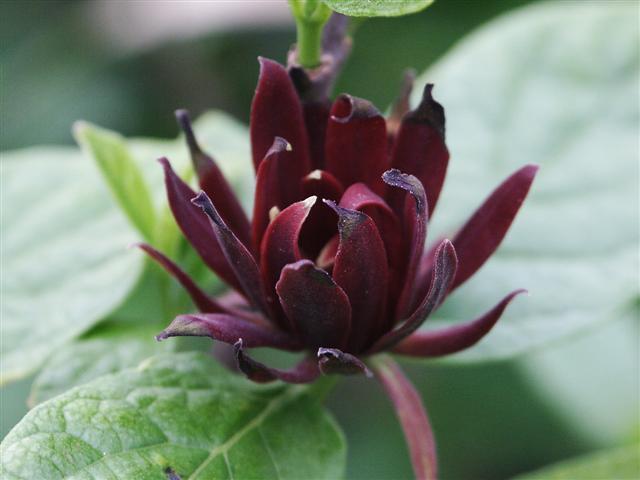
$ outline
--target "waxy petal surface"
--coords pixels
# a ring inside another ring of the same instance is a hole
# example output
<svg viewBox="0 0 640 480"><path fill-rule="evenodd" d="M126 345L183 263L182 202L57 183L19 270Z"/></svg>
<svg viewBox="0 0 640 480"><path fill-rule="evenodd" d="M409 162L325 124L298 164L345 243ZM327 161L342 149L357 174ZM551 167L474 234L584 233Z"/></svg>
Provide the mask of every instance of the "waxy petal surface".
<svg viewBox="0 0 640 480"><path fill-rule="evenodd" d="M490 331L500 318L507 306L518 294L527 292L521 289L513 292L508 295L489 311L476 319L460 324L431 331L418 331L402 341L394 348L394 352L404 355L423 357L434 357L452 354L470 347L477 343Z"/></svg>
<svg viewBox="0 0 640 480"><path fill-rule="evenodd" d="M208 219L223 252L240 283L245 294L254 307L266 313L269 311L264 296L265 291L257 264L249 251L227 226L206 194L202 191L191 201L195 205L200 207Z"/></svg>
<svg viewBox="0 0 640 480"><path fill-rule="evenodd" d="M194 169L198 177L200 188L205 191L215 205L224 221L244 244L250 246L250 223L236 195L212 157L203 152L194 134L187 110L178 110L175 114L177 120L185 135Z"/></svg>
<svg viewBox="0 0 640 480"><path fill-rule="evenodd" d="M422 100L418 107L404 116L395 140L392 158L393 167L418 178L423 185L427 195L428 215L431 216L440 194L445 177L449 158L449 153L445 143L445 121L444 110L441 105L434 100L431 93L434 85L428 84L425 88ZM397 193L389 192L396 199Z"/></svg>
<svg viewBox="0 0 640 480"><path fill-rule="evenodd" d="M318 268L310 260L301 260L283 267L276 289L283 309L299 336L306 345L312 348L317 348L323 345L337 346L341 347L345 345L351 322L351 308L348 297L341 287L337 285L328 273Z"/></svg>
<svg viewBox="0 0 640 480"><path fill-rule="evenodd" d="M386 123L384 119L375 107L368 101L347 95L340 95L333 104L327 130L326 145L326 169L336 176L344 186L359 182L364 182L376 192L380 192L382 187L380 176L386 169L388 165Z"/></svg>
<svg viewBox="0 0 640 480"><path fill-rule="evenodd" d="M433 277L429 291L415 312L396 329L386 334L377 341L369 351L373 353L388 349L396 344L419 328L432 312L443 302L450 290L456 274L457 264L456 252L450 241L446 240L441 243L436 252L435 268L433 272Z"/></svg>
<svg viewBox="0 0 640 480"><path fill-rule="evenodd" d="M265 58L259 58L260 66L260 76L251 107L250 124L250 132L253 160L256 171L273 143L275 137L284 137L291 145L295 161L292 162L290 176L300 179L311 170L311 163L309 157L309 147L301 104L292 82L285 68L276 62Z"/></svg>
<svg viewBox="0 0 640 480"><path fill-rule="evenodd" d="M193 279L177 265L171 260L163 254L149 245L142 243L132 245L141 249L160 265L179 282L189 295L193 302L200 311L211 313L229 313L229 311L199 288Z"/></svg>
<svg viewBox="0 0 640 480"><path fill-rule="evenodd" d="M514 173L498 186L458 232L452 241L456 249L460 265L452 288L459 286L475 273L494 252L502 241L528 193L538 169L538 165L526 165Z"/></svg>
<svg viewBox="0 0 640 480"><path fill-rule="evenodd" d="M301 346L297 339L284 332L275 329L267 325L258 324L235 316L223 314L187 314L176 317L168 327L156 337L158 341L177 336L204 336L232 345L242 338L248 348L259 347L270 347L293 351L299 350Z"/></svg>
<svg viewBox="0 0 640 480"><path fill-rule="evenodd" d="M390 187L406 191L402 214L404 222L404 228L403 233L406 238L406 249L407 254L405 268L403 269L404 281L396 309L396 318L402 318L409 314L416 290L415 286L420 260L423 253L427 233L428 209L425 191L420 181L415 176L403 173L396 169L392 169L385 172L382 177L384 182Z"/></svg>
<svg viewBox="0 0 640 480"><path fill-rule="evenodd" d="M223 252L219 243L206 217L194 207L191 201L197 194L175 174L166 158L162 158L158 161L163 165L165 176L165 182L169 204L176 221L187 239L208 266L226 282L236 290L241 290L240 283Z"/></svg>
<svg viewBox="0 0 640 480"><path fill-rule="evenodd" d="M258 383L266 383L278 380L293 384L310 383L321 374L315 360L309 357L304 359L291 369L287 370L278 369L269 367L253 359L244 352L244 340L240 339L234 346L238 368L251 380Z"/></svg>
<svg viewBox="0 0 640 480"><path fill-rule="evenodd" d="M385 247L375 224L366 214L353 210L343 208L330 201L325 201L338 215L338 226L340 241L333 268L332 278L347 293L352 309L352 324L348 350L358 352L369 342L373 340L372 335L381 330L384 319L389 277Z"/></svg>
<svg viewBox="0 0 640 480"><path fill-rule="evenodd" d="M368 377L372 377L373 374L363 362L355 356L334 348L326 348L320 347L317 353L319 370L325 375L335 374L346 375L350 375L363 374Z"/></svg>

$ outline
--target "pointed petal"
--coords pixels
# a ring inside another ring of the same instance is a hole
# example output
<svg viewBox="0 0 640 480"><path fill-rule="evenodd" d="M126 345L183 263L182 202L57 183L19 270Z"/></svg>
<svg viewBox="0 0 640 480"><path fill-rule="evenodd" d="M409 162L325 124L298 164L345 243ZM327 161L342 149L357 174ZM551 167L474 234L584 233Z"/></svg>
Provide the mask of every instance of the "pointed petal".
<svg viewBox="0 0 640 480"><path fill-rule="evenodd" d="M414 300L415 292L415 282L419 266L419 262L423 252L427 233L427 203L425 191L421 183L415 176L403 173L396 169L392 169L385 172L382 177L384 182L391 187L404 190L408 195L404 202L404 207L402 211L404 227L403 233L407 240L407 246L404 250L408 252L404 272L404 281L396 309L396 318L402 318L410 313L410 307Z"/></svg>
<svg viewBox="0 0 640 480"><path fill-rule="evenodd" d="M312 358L307 357L290 370L283 370L269 367L253 359L244 352L243 347L243 339L239 339L234 346L238 368L251 380L258 383L265 383L277 380L295 384L310 383L318 377L320 372L316 363Z"/></svg>
<svg viewBox="0 0 640 480"><path fill-rule="evenodd" d="M349 298L352 309L352 323L348 351L358 352L370 342L380 330L385 317L388 283L387 257L382 239L373 221L364 213L343 208L330 201L324 201L339 215L338 226L340 241L332 273L333 279L345 292Z"/></svg>
<svg viewBox="0 0 640 480"><path fill-rule="evenodd" d="M274 206L281 210L285 208L291 203L297 201L300 194L300 187L299 182L288 179L286 173L293 159L291 155L291 145L284 139L276 136L271 147L260 164L257 175L252 228L252 234L254 249L258 254L264 233L270 221L270 211Z"/></svg>
<svg viewBox="0 0 640 480"><path fill-rule="evenodd" d="M268 310L264 296L264 289L257 264L251 254L228 227L222 219L207 195L202 190L191 202L201 208L207 217L223 253L239 281L245 294L254 307L267 314Z"/></svg>
<svg viewBox="0 0 640 480"><path fill-rule="evenodd" d="M402 171L416 176L422 183L427 194L428 214L431 217L441 191L448 165L449 153L445 144L445 121L444 110L441 105L434 100L431 93L433 85L428 83L425 88L422 100L418 107L404 116L395 141L392 159L392 166ZM392 196L398 197L397 193L390 192Z"/></svg>
<svg viewBox="0 0 640 480"><path fill-rule="evenodd" d="M188 112L184 110L177 110L175 114L177 120L185 135L194 169L198 177L200 188L206 192L216 206L225 222L242 242L248 247L250 235L250 225L247 216L233 190L212 157L203 152L198 143L193 132Z"/></svg>
<svg viewBox="0 0 640 480"><path fill-rule="evenodd" d="M279 136L287 139L291 145L294 158L291 167L291 175L300 179L312 169L309 157L309 148L301 104L292 82L283 66L272 60L260 57L260 76L251 108L250 125L250 133L254 166L257 172L260 163L263 159L272 145L275 137Z"/></svg>
<svg viewBox="0 0 640 480"><path fill-rule="evenodd" d="M178 316L173 320L169 326L155 338L159 341L178 336L205 336L224 343L233 344L239 339L243 339L248 348L261 347L269 347L293 351L299 350L301 346L297 340L288 334L265 325L258 324L235 316L223 314L187 314Z"/></svg>
<svg viewBox="0 0 640 480"><path fill-rule="evenodd" d="M191 200L196 196L195 192L175 174L166 158L161 158L159 161L164 168L166 188L170 207L175 218L184 235L208 266L226 282L236 290L241 290L240 283L222 251L218 241L205 217L191 204Z"/></svg>
<svg viewBox="0 0 640 480"><path fill-rule="evenodd" d="M299 246L300 233L303 225L317 199L316 197L310 197L305 200L291 205L281 212L277 216L269 225L262 240L260 263L263 281L267 289L267 301L278 319L283 328L291 326L284 316L275 292L275 286L285 265L295 262L303 258Z"/></svg>
<svg viewBox="0 0 640 480"><path fill-rule="evenodd" d="M452 288L458 287L477 271L494 252L502 241L528 193L539 167L535 165L526 165L507 178L502 184L498 186L454 237L453 242L459 259L460 267Z"/></svg>
<svg viewBox="0 0 640 480"><path fill-rule="evenodd" d="M404 433L409 451L416 480L437 480L437 463L435 442L428 416L419 394L408 378L404 374L397 363L389 355L373 358L372 364L374 372L393 404Z"/></svg>
<svg viewBox="0 0 640 480"><path fill-rule="evenodd" d="M435 268L433 272L433 277L430 289L415 312L397 328L386 334L376 342L370 350L373 353L389 349L419 328L429 315L443 302L450 290L456 274L457 264L456 252L450 241L446 240L441 243L436 252Z"/></svg>
<svg viewBox="0 0 640 480"><path fill-rule="evenodd" d="M187 292L198 309L203 312L216 313L230 313L227 309L218 303L201 289L197 285L191 277L166 256L149 245L142 243L137 243L131 246L134 246L141 249L159 264L178 281Z"/></svg>
<svg viewBox="0 0 640 480"><path fill-rule="evenodd" d="M380 175L386 170L388 162L386 124L384 119L375 107L368 101L346 95L340 95L333 104L327 130L326 147L326 169L336 176L344 186L359 182L364 182L376 192L381 191Z"/></svg>
<svg viewBox="0 0 640 480"><path fill-rule="evenodd" d="M306 345L312 348L317 348L322 345L344 346L346 341L350 326L351 316L351 307L347 295L333 280L327 272L318 268L310 260L301 260L283 267L276 289L283 309L299 336Z"/></svg>
<svg viewBox="0 0 640 480"><path fill-rule="evenodd" d="M527 291L521 289L513 292L508 295L490 310L483 315L473 320L460 324L432 331L419 331L401 341L392 351L403 355L423 357L434 357L452 354L470 347L482 339L495 325L508 305L517 295Z"/></svg>
<svg viewBox="0 0 640 480"><path fill-rule="evenodd" d="M372 377L373 374L363 362L355 356L334 348L319 348L317 353L319 370L325 375L336 374L346 375L363 374L368 377Z"/></svg>

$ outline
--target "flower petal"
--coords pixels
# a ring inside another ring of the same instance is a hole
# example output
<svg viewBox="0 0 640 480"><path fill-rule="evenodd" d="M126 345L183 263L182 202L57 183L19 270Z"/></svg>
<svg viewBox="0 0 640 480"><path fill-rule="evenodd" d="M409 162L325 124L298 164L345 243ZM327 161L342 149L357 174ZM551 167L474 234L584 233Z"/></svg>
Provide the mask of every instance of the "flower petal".
<svg viewBox="0 0 640 480"><path fill-rule="evenodd" d="M254 307L268 315L269 311L264 296L264 289L257 264L249 251L228 227L222 219L209 198L202 190L191 202L201 208L207 217L223 253L239 281L245 294Z"/></svg>
<svg viewBox="0 0 640 480"><path fill-rule="evenodd" d="M299 238L302 227L317 199L316 197L310 197L305 200L292 204L280 213L276 217L269 225L264 236L261 247L260 265L263 281L267 289L267 301L282 329L292 326L285 318L275 292L275 286L285 265L295 262L303 258L299 246Z"/></svg>
<svg viewBox="0 0 640 480"><path fill-rule="evenodd" d="M264 233L270 221L270 211L274 206L281 210L299 199L300 193L300 182L287 179L287 172L291 165L292 157L291 145L284 139L276 136L271 147L260 164L257 174L252 227L252 234L254 249L258 254Z"/></svg>
<svg viewBox="0 0 640 480"><path fill-rule="evenodd" d="M450 290L456 274L457 264L456 252L452 244L448 240L444 240L437 249L436 253L435 268L433 272L433 279L428 293L423 299L416 311L396 329L389 332L377 341L369 351L373 353L389 349L419 328L429 315L443 302Z"/></svg>
<svg viewBox="0 0 640 480"><path fill-rule="evenodd" d="M187 292L198 309L203 312L216 313L230 313L227 309L218 303L201 289L197 285L192 278L170 259L160 252L149 245L144 243L137 243L132 245L142 250L159 264L178 281Z"/></svg>
<svg viewBox="0 0 640 480"><path fill-rule="evenodd" d="M392 166L402 171L416 176L422 183L427 194L428 215L431 216L436 204L445 178L449 157L449 153L445 144L445 119L443 107L433 99L431 94L433 85L428 83L425 88L422 100L418 107L404 116L395 141L392 158ZM393 197L398 197L397 193L391 193Z"/></svg>
<svg viewBox="0 0 640 480"><path fill-rule="evenodd" d="M302 346L296 339L288 334L265 325L255 323L235 316L224 314L187 314L177 316L166 329L156 336L158 341L177 336L205 336L224 343L235 344L241 337L249 348L260 347L269 347L293 351L299 350Z"/></svg>
<svg viewBox="0 0 640 480"><path fill-rule="evenodd" d="M358 352L374 339L384 323L389 276L385 248L377 228L372 219L362 212L343 208L330 201L325 201L339 216L338 225L340 241L332 273L333 279L346 293L350 301L352 309L352 324L348 348L349 352Z"/></svg>
<svg viewBox="0 0 640 480"><path fill-rule="evenodd" d="M220 245L207 220L190 202L197 194L175 174L166 158L162 158L158 160L164 168L165 182L169 204L177 223L185 236L207 265L227 283L235 289L242 291L240 283L221 249Z"/></svg>
<svg viewBox="0 0 640 480"><path fill-rule="evenodd" d="M256 170L272 145L275 137L285 137L292 146L292 154L295 159L291 164L290 176L300 179L312 169L309 157L309 148L301 104L292 82L287 72L283 66L272 60L260 57L260 76L251 108L250 125L250 133L254 166Z"/></svg>
<svg viewBox="0 0 640 480"><path fill-rule="evenodd" d="M472 346L484 337L498 321L508 304L519 294L527 292L521 289L513 292L508 295L489 311L476 319L460 324L432 331L419 331L401 341L392 351L403 355L423 357L434 357L452 354Z"/></svg>
<svg viewBox="0 0 640 480"><path fill-rule="evenodd" d="M463 283L478 270L493 253L502 241L527 195L539 167L535 165L526 165L507 178L502 184L497 187L460 230L452 240L459 258L460 267L453 285L452 290Z"/></svg>
<svg viewBox="0 0 640 480"><path fill-rule="evenodd" d="M316 363L312 358L308 357L299 362L296 366L289 370L283 370L269 367L253 359L245 353L243 349L244 345L243 339L239 339L234 346L238 368L251 380L258 383L265 383L277 380L295 384L306 383L310 383L318 377L320 372Z"/></svg>
<svg viewBox="0 0 640 480"><path fill-rule="evenodd" d="M355 356L334 348L324 348L320 347L317 353L319 370L325 375L336 374L346 375L363 374L368 377L373 377L372 373L362 361Z"/></svg>
<svg viewBox="0 0 640 480"><path fill-rule="evenodd" d="M388 162L386 124L384 119L375 107L369 101L343 94L337 98L333 104L327 130L326 147L326 167L344 186L359 182L364 182L376 192L380 192L382 187L380 176L387 167Z"/></svg>
<svg viewBox="0 0 640 480"><path fill-rule="evenodd" d="M427 233L427 203L425 191L420 181L415 176L403 173L396 169L392 169L385 172L382 177L384 182L391 187L402 189L410 195L406 197L402 211L404 227L403 234L407 240L407 248L405 249L408 253L404 270L404 281L396 309L396 318L402 318L410 313L410 308L415 296L415 282L421 257L423 252Z"/></svg>
<svg viewBox="0 0 640 480"><path fill-rule="evenodd" d="M216 206L221 216L234 233L245 245L249 246L250 234L250 225L247 216L233 190L226 180L224 176L212 157L203 152L198 143L193 132L188 112L184 110L177 110L175 114L177 120L185 135L194 169L198 177L200 188L206 192Z"/></svg>
<svg viewBox="0 0 640 480"><path fill-rule="evenodd" d="M282 270L276 289L283 309L298 335L307 346L314 348L324 345L341 346L345 345L351 322L351 307L346 293L338 286L327 272L316 267L311 261L305 259L294 263L286 265Z"/></svg>
<svg viewBox="0 0 640 480"><path fill-rule="evenodd" d="M416 480L435 480L437 476L437 463L435 442L428 416L419 393L404 374L397 363L389 356L377 357L371 362L376 376L382 385L393 404L404 433L409 451Z"/></svg>

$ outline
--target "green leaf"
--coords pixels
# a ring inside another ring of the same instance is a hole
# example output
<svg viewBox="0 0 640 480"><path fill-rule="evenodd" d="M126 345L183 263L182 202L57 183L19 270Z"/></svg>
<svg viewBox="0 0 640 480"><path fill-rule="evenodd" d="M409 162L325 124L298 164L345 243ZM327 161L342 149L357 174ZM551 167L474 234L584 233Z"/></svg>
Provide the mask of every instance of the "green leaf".
<svg viewBox="0 0 640 480"><path fill-rule="evenodd" d="M607 451L600 452L560 463L529 474L517 477L518 480L600 480L605 479L620 480L627 479L631 480L640 478L640 444L635 444Z"/></svg>
<svg viewBox="0 0 640 480"><path fill-rule="evenodd" d="M28 375L37 369L48 356L67 342L86 331L120 304L138 280L142 264L141 257L126 250L126 245L137 238L115 208L94 166L82 158L77 149L48 147L3 153L1 163L0 190L2 210L0 230L2 272L0 318L0 384Z"/></svg>
<svg viewBox="0 0 640 480"><path fill-rule="evenodd" d="M226 371L207 355L190 353L155 357L134 368L103 377L44 403L33 409L7 436L0 447L0 476L5 479L36 478L45 480L66 478L83 479L99 478L153 480L167 480L167 471L173 471L182 478L192 480L218 478L331 479L342 477L345 460L344 438L333 420L324 410L308 387L265 386L252 384Z"/></svg>
<svg viewBox="0 0 640 480"><path fill-rule="evenodd" d="M143 176L128 150L125 139L116 133L97 127L86 122L77 122L73 129L76 140L89 157L95 160L105 179L120 206L131 222L147 241L153 241L156 221L156 215L149 191Z"/></svg>
<svg viewBox="0 0 640 480"><path fill-rule="evenodd" d="M332 10L345 15L355 17L392 17L405 15L415 13L424 9L432 4L435 0L323 0Z"/></svg>
<svg viewBox="0 0 640 480"><path fill-rule="evenodd" d="M81 155L78 149L62 147L39 147L2 153L0 182L1 210L0 231L2 271L0 317L0 384L24 377L38 369L49 356L111 314L125 299L137 283L142 273L143 255L126 249L127 245L140 239L115 205L96 167ZM220 288L220 281L200 272L192 249L179 249L181 237L176 225L169 217L161 171L155 159L167 155L179 171L188 171L189 164L187 148L182 138L171 140L127 139L126 147L151 190L155 211L163 212L157 225L162 228L156 246L170 255L179 252L177 259L209 289ZM213 152L221 168L249 209L252 196L253 178L246 127L223 114L212 112L202 117L193 125L203 147ZM167 296L164 288L156 287L145 294L160 306L159 298L180 302L181 295ZM162 305L160 312L170 312L177 305ZM143 312L146 316L158 314L156 309Z"/></svg>
<svg viewBox="0 0 640 480"><path fill-rule="evenodd" d="M61 394L75 386L84 384L101 376L135 366L144 359L164 351L170 351L176 342L156 342L154 336L160 329L151 327L126 327L116 322L111 322L84 338L79 339L61 349L51 357L34 381L28 403L33 406Z"/></svg>
<svg viewBox="0 0 640 480"><path fill-rule="evenodd" d="M527 162L542 165L531 192L503 245L482 270L452 296L427 327L468 320L483 312L511 290L521 287L529 289L530 297L519 298L509 308L497 327L474 348L453 358L474 361L509 357L637 311L638 299L638 165L637 161L639 38L634 5L567 2L536 5L499 19L467 38L440 63L421 77L422 82L434 82L434 97L444 105L447 113L447 138L451 152L449 172L430 232L431 239L450 234L466 219L501 180Z"/></svg>

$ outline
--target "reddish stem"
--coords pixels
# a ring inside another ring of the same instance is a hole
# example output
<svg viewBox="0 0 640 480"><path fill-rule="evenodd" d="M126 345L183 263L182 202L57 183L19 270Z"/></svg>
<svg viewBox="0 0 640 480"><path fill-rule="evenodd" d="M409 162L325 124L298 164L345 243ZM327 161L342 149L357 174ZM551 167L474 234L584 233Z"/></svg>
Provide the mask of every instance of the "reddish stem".
<svg viewBox="0 0 640 480"><path fill-rule="evenodd" d="M399 420L403 429L410 454L414 472L417 480L435 480L437 476L437 465L435 443L429 420L420 396L410 381L402 371L397 363L389 355L378 355L372 359L371 364L376 376L394 405Z"/></svg>

